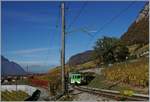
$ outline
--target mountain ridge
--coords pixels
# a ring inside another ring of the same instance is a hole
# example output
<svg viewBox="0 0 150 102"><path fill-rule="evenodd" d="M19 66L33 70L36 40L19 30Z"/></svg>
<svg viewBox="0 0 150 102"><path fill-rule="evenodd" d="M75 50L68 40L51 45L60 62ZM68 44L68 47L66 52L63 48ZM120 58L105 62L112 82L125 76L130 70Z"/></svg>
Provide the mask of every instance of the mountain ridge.
<svg viewBox="0 0 150 102"><path fill-rule="evenodd" d="M72 66L80 64L82 64L91 60L92 60L92 58L93 50L87 50L87 51L76 54L70 57L68 62L67 63Z"/></svg>
<svg viewBox="0 0 150 102"><path fill-rule="evenodd" d="M3 56L1 56L1 74L2 76L13 75L26 75L27 73L20 65L13 61L9 61L8 59Z"/></svg>
<svg viewBox="0 0 150 102"><path fill-rule="evenodd" d="M149 3L146 3L144 7L140 12L138 15L138 16L134 22L130 25L128 29L120 38L121 40L129 45L136 44L145 44L149 43L149 38L148 40L149 36Z"/></svg>

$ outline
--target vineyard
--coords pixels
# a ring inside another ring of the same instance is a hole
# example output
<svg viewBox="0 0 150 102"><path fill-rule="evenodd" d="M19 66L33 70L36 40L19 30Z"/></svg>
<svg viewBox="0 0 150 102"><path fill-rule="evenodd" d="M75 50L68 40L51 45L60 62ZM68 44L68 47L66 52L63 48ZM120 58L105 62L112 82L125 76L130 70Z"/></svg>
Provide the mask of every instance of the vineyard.
<svg viewBox="0 0 150 102"><path fill-rule="evenodd" d="M148 69L149 67L148 62L148 58L142 58L137 61L130 63L116 64L109 68L105 68L107 69L103 70L103 74L106 79L106 81L111 82L116 82L120 81L122 83L127 84L138 87L148 87L149 81L149 76L148 72L149 73Z"/></svg>
<svg viewBox="0 0 150 102"><path fill-rule="evenodd" d="M24 92L19 90L20 91L2 91L1 94L1 101L23 101L28 97L30 96L28 94Z"/></svg>
<svg viewBox="0 0 150 102"><path fill-rule="evenodd" d="M148 58L142 58L140 59L132 60L127 62L123 62L118 64L114 64L110 67L106 67L102 70L102 74L100 75L96 75L95 80L94 78L89 85L87 86L91 87L103 89L115 90L120 91L127 90L131 90L136 93L147 94L148 94L149 79L148 75L149 71Z"/></svg>

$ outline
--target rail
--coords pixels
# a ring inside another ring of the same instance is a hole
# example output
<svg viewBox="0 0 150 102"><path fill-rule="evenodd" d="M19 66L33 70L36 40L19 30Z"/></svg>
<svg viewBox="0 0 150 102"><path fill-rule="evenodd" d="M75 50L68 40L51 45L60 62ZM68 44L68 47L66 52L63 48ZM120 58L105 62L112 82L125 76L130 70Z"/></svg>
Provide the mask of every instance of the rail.
<svg viewBox="0 0 150 102"><path fill-rule="evenodd" d="M140 94L134 94L131 96L123 96L122 93L121 95L119 91L108 90L102 89L93 88L89 87L81 86L76 87L78 86L74 87L76 89L82 91L88 92L94 94L100 95L114 99L119 98L120 99L124 97L126 100L131 101L148 101L149 100L149 96L148 95Z"/></svg>

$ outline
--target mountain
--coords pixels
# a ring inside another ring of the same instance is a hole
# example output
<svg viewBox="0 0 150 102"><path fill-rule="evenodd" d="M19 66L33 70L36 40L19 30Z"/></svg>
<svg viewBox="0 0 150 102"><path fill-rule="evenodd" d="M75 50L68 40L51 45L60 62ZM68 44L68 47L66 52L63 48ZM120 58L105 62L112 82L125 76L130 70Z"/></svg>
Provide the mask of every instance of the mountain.
<svg viewBox="0 0 150 102"><path fill-rule="evenodd" d="M135 44L145 44L149 43L149 5L147 2L144 7L139 14L137 18L131 25L128 29L127 32L126 32L121 36L121 40L130 45Z"/></svg>
<svg viewBox="0 0 150 102"><path fill-rule="evenodd" d="M90 50L84 52L71 56L68 62L68 64L72 66L85 63L86 62L87 62L92 60L92 56L93 52L94 51Z"/></svg>
<svg viewBox="0 0 150 102"><path fill-rule="evenodd" d="M23 68L18 64L12 61L10 61L4 57L2 55L1 57L1 74L2 76L11 75L24 75L28 73L26 72L25 72Z"/></svg>

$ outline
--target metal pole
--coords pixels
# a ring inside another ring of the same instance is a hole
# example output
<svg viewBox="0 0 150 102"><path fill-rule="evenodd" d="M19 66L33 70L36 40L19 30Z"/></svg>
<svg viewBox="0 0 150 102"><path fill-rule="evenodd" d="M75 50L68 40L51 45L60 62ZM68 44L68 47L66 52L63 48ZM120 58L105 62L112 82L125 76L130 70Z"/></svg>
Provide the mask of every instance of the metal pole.
<svg viewBox="0 0 150 102"><path fill-rule="evenodd" d="M63 1L61 4L61 11L62 21L61 19L62 23L62 37L61 42L62 40L61 44L62 42L61 55L61 60L62 74L62 91L64 94L66 90L65 89L65 5Z"/></svg>
<svg viewBox="0 0 150 102"><path fill-rule="evenodd" d="M28 68L28 64L26 68L27 72L26 76L28 77L29 73Z"/></svg>
<svg viewBox="0 0 150 102"><path fill-rule="evenodd" d="M27 84L29 84L29 69L27 64L27 76L26 74L27 78Z"/></svg>
<svg viewBox="0 0 150 102"><path fill-rule="evenodd" d="M18 88L17 87L17 81L18 79L16 75L16 92Z"/></svg>

